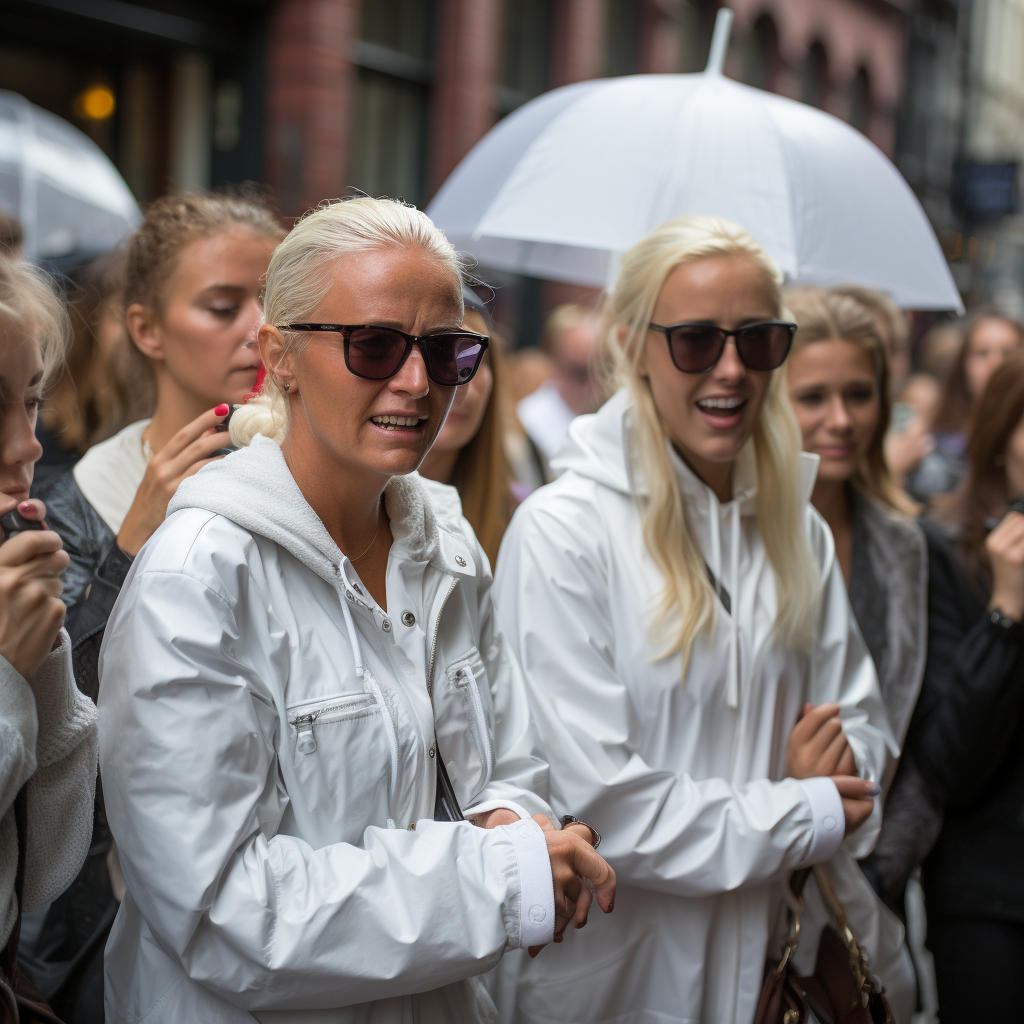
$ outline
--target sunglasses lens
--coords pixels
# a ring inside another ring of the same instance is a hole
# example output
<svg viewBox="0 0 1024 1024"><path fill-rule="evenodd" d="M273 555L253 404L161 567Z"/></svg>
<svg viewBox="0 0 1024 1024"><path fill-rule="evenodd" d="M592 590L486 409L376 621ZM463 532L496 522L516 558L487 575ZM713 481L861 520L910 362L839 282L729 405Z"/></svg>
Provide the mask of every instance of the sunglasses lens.
<svg viewBox="0 0 1024 1024"><path fill-rule="evenodd" d="M453 334L431 337L427 342L427 360L429 373L435 382L443 386L455 386L469 382L474 375L487 345L477 337Z"/></svg>
<svg viewBox="0 0 1024 1024"><path fill-rule="evenodd" d="M717 361L721 354L724 344L724 338L720 330L712 326L687 325L674 328L669 335L672 359L678 369L687 373L699 373L710 369Z"/></svg>
<svg viewBox="0 0 1024 1024"><path fill-rule="evenodd" d="M790 346L791 334L789 327L782 324L755 324L740 331L736 339L739 354L743 362L752 371L770 371L779 367L785 359Z"/></svg>
<svg viewBox="0 0 1024 1024"><path fill-rule="evenodd" d="M363 328L350 332L347 353L349 368L354 373L364 378L377 380L386 379L395 373L406 351L406 339L397 333L381 328Z"/></svg>

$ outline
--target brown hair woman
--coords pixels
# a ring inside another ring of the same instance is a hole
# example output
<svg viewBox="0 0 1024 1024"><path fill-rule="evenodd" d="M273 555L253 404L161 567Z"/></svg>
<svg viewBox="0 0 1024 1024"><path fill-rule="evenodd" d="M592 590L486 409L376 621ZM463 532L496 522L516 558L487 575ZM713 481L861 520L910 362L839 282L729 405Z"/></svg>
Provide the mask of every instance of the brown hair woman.
<svg viewBox="0 0 1024 1024"><path fill-rule="evenodd" d="M1009 506L1024 494L1024 356L1011 355L995 370L975 405L968 432L966 482L956 494L936 502L935 522L925 522L930 542L928 668L907 744L934 800L945 806L943 828L922 872L928 913L928 944L935 957L942 1024L981 1020L1001 1022L1020 1019L1019 978L1024 970L1024 889L1019 868L1024 856L1024 685L1024 515Z"/></svg>
<svg viewBox="0 0 1024 1024"><path fill-rule="evenodd" d="M486 306L470 288L464 286L465 328L493 339L475 378L459 390L446 421L420 468L421 475L454 486L459 492L465 517L469 520L492 565L496 560L499 546L517 503L512 470L505 445L508 410L506 367L500 344L494 337L494 326Z"/></svg>

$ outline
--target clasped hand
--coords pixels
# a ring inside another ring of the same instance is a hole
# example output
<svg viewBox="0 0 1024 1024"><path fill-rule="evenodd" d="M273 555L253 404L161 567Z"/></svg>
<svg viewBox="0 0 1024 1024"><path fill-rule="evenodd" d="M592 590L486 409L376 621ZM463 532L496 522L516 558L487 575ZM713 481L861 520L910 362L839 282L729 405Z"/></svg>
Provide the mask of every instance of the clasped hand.
<svg viewBox="0 0 1024 1024"><path fill-rule="evenodd" d="M554 890L555 919L554 942L561 942L570 920L578 930L585 925L594 899L605 914L613 911L616 886L615 872L594 849L590 829L584 825L572 824L558 830L546 816L539 814L533 817L544 833L551 865ZM477 820L477 824L488 829L519 820L518 815L508 809L500 808ZM535 957L543 947L538 946L529 948L530 957Z"/></svg>
<svg viewBox="0 0 1024 1024"><path fill-rule="evenodd" d="M845 834L849 835L868 819L873 809L873 800L870 795L876 790L875 784L856 775L856 765L852 750L843 730L839 704L829 703L816 706L809 703L804 705L802 716L793 728L787 748L785 769L787 776L799 779L824 776L831 778L841 797L845 819Z"/></svg>

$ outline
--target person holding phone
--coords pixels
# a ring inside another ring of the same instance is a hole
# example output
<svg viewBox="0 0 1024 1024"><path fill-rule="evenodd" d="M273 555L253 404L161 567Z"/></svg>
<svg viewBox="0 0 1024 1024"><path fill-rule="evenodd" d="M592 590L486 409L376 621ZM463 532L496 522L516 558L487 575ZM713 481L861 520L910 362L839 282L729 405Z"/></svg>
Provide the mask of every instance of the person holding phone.
<svg viewBox="0 0 1024 1024"><path fill-rule="evenodd" d="M72 560L64 576L70 630L76 640L107 615L131 561L166 515L167 504L182 480L196 472L224 446L224 437L214 430L228 414L230 403L241 403L254 388L260 363L254 337L260 318L259 289L272 252L284 233L264 198L254 193L221 194L199 192L166 196L149 205L143 223L128 242L124 274L124 319L141 377L155 376L156 404L152 417L133 422L113 437L92 447L70 470L39 491ZM75 610L95 583L98 608L89 618L89 626L80 625Z"/></svg>
<svg viewBox="0 0 1024 1024"><path fill-rule="evenodd" d="M451 489L415 474L456 396L479 369L488 339L464 328L460 259L424 213L396 201L360 197L321 207L304 218L275 251L267 273L260 350L268 372L260 395L233 415L230 434L241 449L181 484L165 520L135 562L106 631L100 666L101 760L108 816L128 887L106 950L107 1018L284 1022L475 1022L493 1019L493 1007L479 976L511 949L542 946L586 922L594 892L603 912L612 910L616 877L593 847L599 836L581 821L554 828L546 798L548 765L539 750L519 669L496 627L487 560Z"/></svg>
<svg viewBox="0 0 1024 1024"><path fill-rule="evenodd" d="M993 373L974 408L967 438L968 477L957 493L937 500L931 518L924 521L930 546L928 658L921 695L906 743L935 801L945 809L941 832L922 870L928 921L927 943L934 956L942 1024L984 1020L996 1024L1020 1019L1019 977L1024 970L1024 888L1019 867L1024 857L1024 624L1024 517L1019 499L1024 496L1024 356L1011 354Z"/></svg>
<svg viewBox="0 0 1024 1024"><path fill-rule="evenodd" d="M97 718L95 706L75 687L59 576L69 562L58 534L47 528L5 532L0 544L0 944L16 954L22 912L55 899L73 879L89 850L96 774ZM41 275L27 264L0 255L0 520L5 528L42 526L46 510L40 501L29 498L34 464L43 451L34 433L38 408L47 378L61 361L69 329L66 313ZM0 998L10 1019L19 1019L13 990L25 987L6 973L7 955L0 959Z"/></svg>
<svg viewBox="0 0 1024 1024"><path fill-rule="evenodd" d="M780 270L747 231L723 219L694 216L668 221L626 252L608 300L606 337L620 389L597 414L576 419L555 466L563 475L520 505L501 545L495 583L500 626L522 663L549 758L553 806L578 814L608 836L602 849L620 881L616 928L583 931L556 964L537 960L499 968L496 987L506 1021L708 1021L750 1024L757 1005L768 955L779 957L786 880L795 869L826 862L854 928L893 995L912 1000L912 975L901 960L899 923L879 921L878 903L851 856L868 852L879 828L878 785L896 752L871 657L853 621L833 537L809 501L818 459L800 453L800 436L786 392L784 365L796 327L783 313ZM811 973L823 919L810 884L797 968ZM896 958L904 990L894 993L891 957Z"/></svg>

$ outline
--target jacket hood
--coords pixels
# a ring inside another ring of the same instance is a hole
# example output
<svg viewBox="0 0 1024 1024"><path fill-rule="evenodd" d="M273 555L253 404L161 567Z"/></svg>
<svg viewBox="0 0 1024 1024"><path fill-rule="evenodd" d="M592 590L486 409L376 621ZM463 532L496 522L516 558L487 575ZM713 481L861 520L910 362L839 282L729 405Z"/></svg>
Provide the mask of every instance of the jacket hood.
<svg viewBox="0 0 1024 1024"><path fill-rule="evenodd" d="M210 465L182 483L168 506L168 515L187 508L201 509L227 518L249 532L273 540L328 582L337 584L339 566L348 561L302 493L289 470L280 446L269 438L257 435L249 445ZM395 543L413 560L432 562L442 571L462 575L475 575L474 558L462 528L461 505L456 490L411 474L392 478L385 490L385 503Z"/></svg>
<svg viewBox="0 0 1024 1024"><path fill-rule="evenodd" d="M568 439L550 465L558 475L569 471L621 493L645 496L647 489L631 437L633 429L633 402L627 390L621 389L596 413L577 417L570 426ZM751 445L746 445L736 460L735 495L745 507L744 512L753 513L752 499L756 493L756 472ZM670 456L687 499L705 505L709 490L669 445ZM801 452L801 500L804 505L809 501L816 478L819 461L817 455Z"/></svg>
<svg viewBox="0 0 1024 1024"><path fill-rule="evenodd" d="M741 518L756 516L757 471L753 443L746 443L733 464L732 499L722 504L713 490L697 476L671 444L666 442L670 460L685 499L688 518L693 526L713 586L729 616L730 641L727 702L731 708L739 707L739 656L738 615L732 613L733 602L740 602L739 550L742 540ZM559 474L570 471L620 493L645 497L647 490L633 441L633 404L627 390L618 391L596 414L578 417L570 427L569 438L551 466ZM801 452L801 506L806 507L813 489L819 457Z"/></svg>

